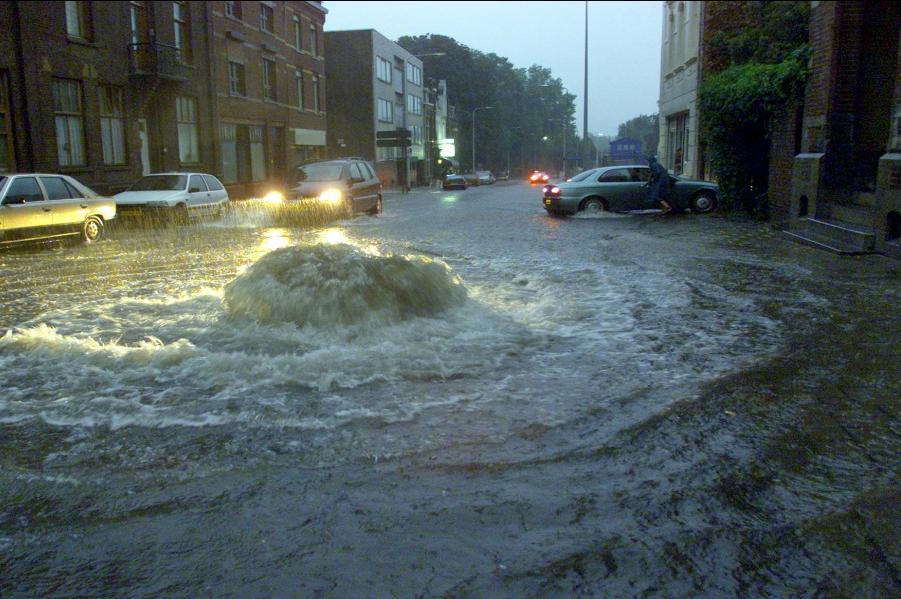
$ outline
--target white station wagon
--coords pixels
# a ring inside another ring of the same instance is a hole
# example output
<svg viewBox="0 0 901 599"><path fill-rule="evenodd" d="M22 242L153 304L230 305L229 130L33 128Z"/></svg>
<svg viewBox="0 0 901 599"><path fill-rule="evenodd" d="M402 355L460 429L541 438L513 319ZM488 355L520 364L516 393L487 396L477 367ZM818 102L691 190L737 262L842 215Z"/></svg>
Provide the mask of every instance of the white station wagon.
<svg viewBox="0 0 901 599"><path fill-rule="evenodd" d="M112 199L101 196L71 177L65 175L35 173L31 174L0 174L0 247L39 240L80 235L86 243L96 242L103 237L105 224L116 217L116 205Z"/></svg>
<svg viewBox="0 0 901 599"><path fill-rule="evenodd" d="M119 214L124 217L141 216L149 212L170 212L179 222L186 222L190 212L205 212L218 214L229 199L227 192L221 182L214 176L202 173L160 173L145 176L140 179L127 190L114 196Z"/></svg>

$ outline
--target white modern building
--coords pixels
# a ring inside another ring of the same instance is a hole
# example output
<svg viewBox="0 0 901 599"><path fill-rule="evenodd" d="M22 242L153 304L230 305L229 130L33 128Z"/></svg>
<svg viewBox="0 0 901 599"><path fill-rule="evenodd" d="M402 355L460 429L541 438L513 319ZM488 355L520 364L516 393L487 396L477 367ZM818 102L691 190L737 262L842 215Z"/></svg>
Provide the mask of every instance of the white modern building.
<svg viewBox="0 0 901 599"><path fill-rule="evenodd" d="M663 3L663 24L660 95L658 100L660 130L658 152L659 161L673 174L701 178L698 138L699 116L697 103L700 80L700 36L702 21L703 1L678 1L668 0Z"/></svg>

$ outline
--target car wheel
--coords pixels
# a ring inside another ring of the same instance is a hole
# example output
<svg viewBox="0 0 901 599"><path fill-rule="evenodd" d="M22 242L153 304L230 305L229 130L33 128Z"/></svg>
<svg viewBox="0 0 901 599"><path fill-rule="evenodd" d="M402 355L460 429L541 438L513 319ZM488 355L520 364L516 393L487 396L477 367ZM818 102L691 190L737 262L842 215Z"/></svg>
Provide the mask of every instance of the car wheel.
<svg viewBox="0 0 901 599"><path fill-rule="evenodd" d="M369 215L376 216L382 213L383 209L382 202L382 197L379 193L375 206L369 211Z"/></svg>
<svg viewBox="0 0 901 599"><path fill-rule="evenodd" d="M701 191L693 196L691 202L691 208L693 212L700 213L708 213L714 210L716 206L716 196L713 192L707 191Z"/></svg>
<svg viewBox="0 0 901 599"><path fill-rule="evenodd" d="M583 203L581 211L587 214L599 214L607 211L607 208L603 200L599 198L590 198Z"/></svg>
<svg viewBox="0 0 901 599"><path fill-rule="evenodd" d="M86 219L82 227L81 237L84 243L89 244L99 241L104 236L104 224L102 219L96 216L91 216Z"/></svg>

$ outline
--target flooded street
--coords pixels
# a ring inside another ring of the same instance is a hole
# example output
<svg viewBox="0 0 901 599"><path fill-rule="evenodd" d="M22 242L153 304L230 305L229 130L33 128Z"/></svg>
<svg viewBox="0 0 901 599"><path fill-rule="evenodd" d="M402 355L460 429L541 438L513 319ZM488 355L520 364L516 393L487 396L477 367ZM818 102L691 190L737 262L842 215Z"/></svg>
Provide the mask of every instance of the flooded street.
<svg viewBox="0 0 901 599"><path fill-rule="evenodd" d="M700 216L606 215L596 218L550 218L541 210L538 190L516 182L459 191L386 196L384 214L313 227L291 226L240 205L222 220L154 230L118 227L99 245L17 250L0 254L0 595L379 596L891 596L899 590L899 404L899 264L880 256L840 257L786 242L766 225Z"/></svg>

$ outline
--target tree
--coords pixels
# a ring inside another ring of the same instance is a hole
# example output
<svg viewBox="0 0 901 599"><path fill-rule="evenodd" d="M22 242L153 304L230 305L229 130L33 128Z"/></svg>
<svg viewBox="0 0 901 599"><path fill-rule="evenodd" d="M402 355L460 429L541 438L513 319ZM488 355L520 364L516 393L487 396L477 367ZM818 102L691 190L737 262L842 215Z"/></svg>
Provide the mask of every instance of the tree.
<svg viewBox="0 0 901 599"><path fill-rule="evenodd" d="M659 118L657 113L652 115L640 115L620 124L618 128L618 138L629 138L636 139L642 142L644 151L650 154L655 154L658 145L659 135Z"/></svg>
<svg viewBox="0 0 901 599"><path fill-rule="evenodd" d="M530 166L546 168L556 167L562 158L563 130L561 120L566 123L567 142L575 148L574 96L565 92L560 79L553 77L549 69L536 65L524 69L516 68L504 57L472 49L447 36L429 34L417 36L403 36L396 42L414 55L442 53L442 56L422 56L424 71L428 78L448 80L448 101L457 108L459 132L456 142L458 159L464 165L471 161L472 110L481 106L493 106L492 110L478 112L476 125L478 166L485 166L498 170L505 170L509 154L521 156L529 161Z"/></svg>
<svg viewBox="0 0 901 599"><path fill-rule="evenodd" d="M809 72L808 59L809 2L784 2L709 3L708 10L730 10L729 18L720 20L728 25L710 35L705 61L713 74L706 75L699 91L701 128L709 162L719 181L721 192L721 205L727 208L741 208L751 212L765 209L756 202L767 190L771 122L800 101Z"/></svg>

